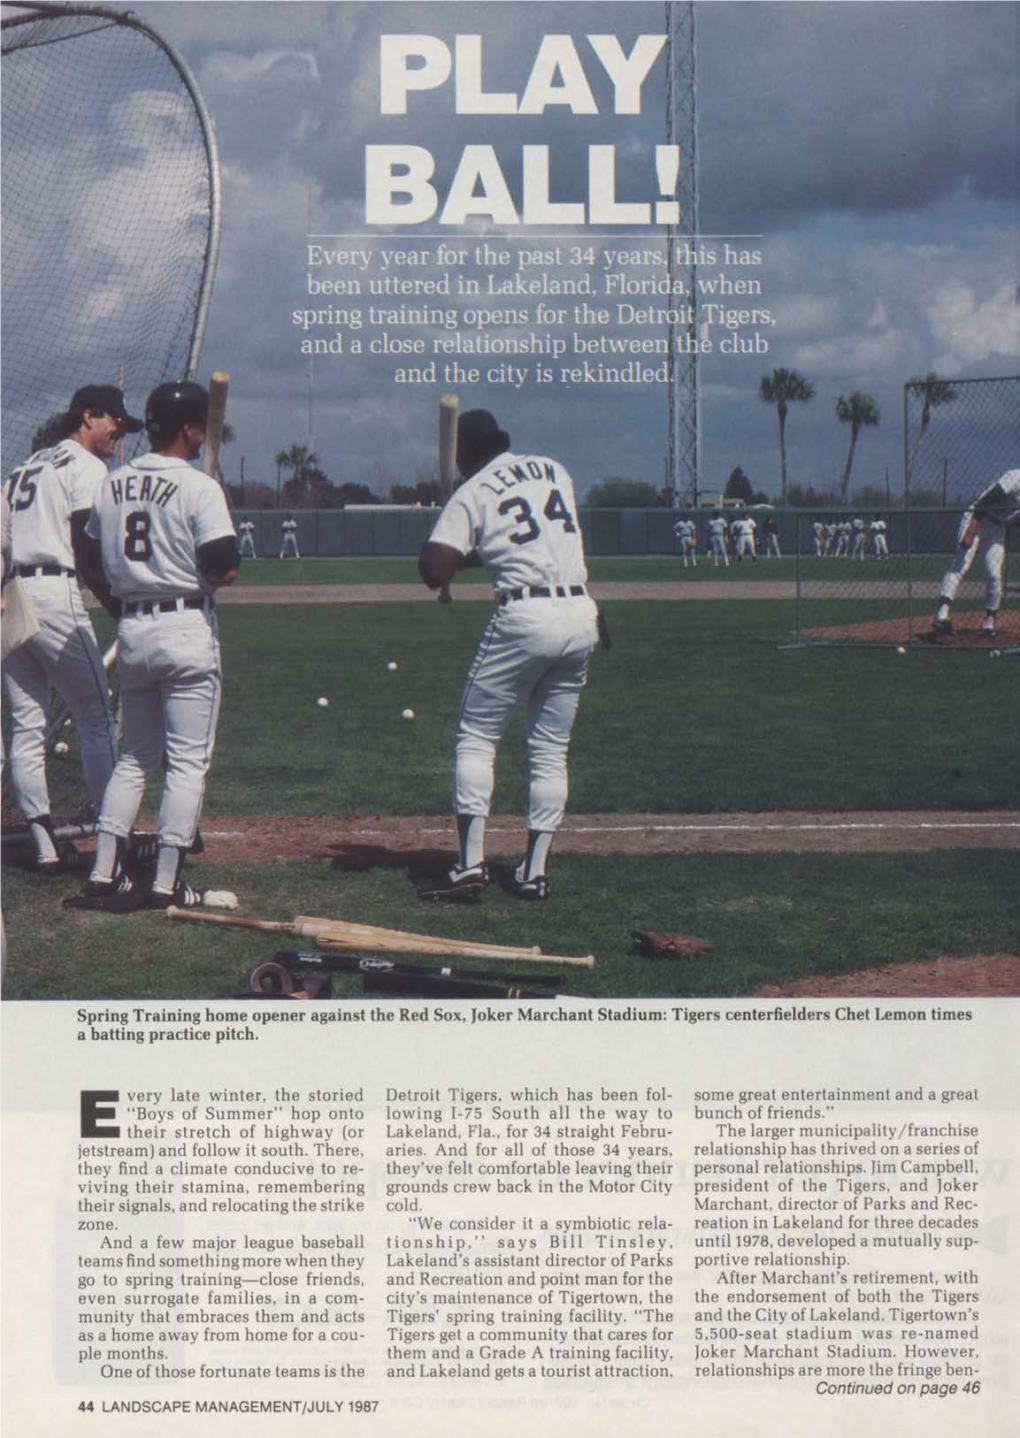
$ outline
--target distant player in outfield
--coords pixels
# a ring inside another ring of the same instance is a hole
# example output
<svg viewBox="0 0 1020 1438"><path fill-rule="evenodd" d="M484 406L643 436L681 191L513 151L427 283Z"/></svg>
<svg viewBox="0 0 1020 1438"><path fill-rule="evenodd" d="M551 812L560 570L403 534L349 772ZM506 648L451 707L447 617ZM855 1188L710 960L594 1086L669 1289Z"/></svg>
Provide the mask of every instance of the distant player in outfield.
<svg viewBox="0 0 1020 1438"><path fill-rule="evenodd" d="M866 559L867 533L865 523L862 517L858 516L852 520L850 559L862 562Z"/></svg>
<svg viewBox="0 0 1020 1438"><path fill-rule="evenodd" d="M255 526L251 520L245 519L238 524L237 531L240 542L240 558L257 559L253 538Z"/></svg>
<svg viewBox="0 0 1020 1438"><path fill-rule="evenodd" d="M422 899L448 900L479 892L490 882L485 859L485 829L492 796L497 748L514 711L524 708L528 769L527 850L513 877L513 893L524 899L545 900L550 892L547 870L550 847L563 818L568 789L567 757L572 728L598 630L597 606L587 593L587 574L571 476L559 462L545 456L510 453L510 438L487 410L462 413L458 425L456 463L465 480L448 500L419 558L420 575L429 589L439 589L460 568L480 563L492 577L496 604L469 671L461 699L455 742L454 800L460 851L453 869L418 890Z"/></svg>
<svg viewBox="0 0 1020 1438"><path fill-rule="evenodd" d="M1005 556L1006 527L1020 522L1020 468L1006 472L991 486L983 492L962 518L953 562L942 578L934 628L936 635L950 635L953 631L950 612L961 582L979 554L985 569L985 615L980 632L983 638L994 639L1003 590L1002 574Z"/></svg>
<svg viewBox="0 0 1020 1438"><path fill-rule="evenodd" d="M887 536L887 523L883 517L875 516L869 526L873 551L876 558L883 558L888 559L890 555Z"/></svg>
<svg viewBox="0 0 1020 1438"><path fill-rule="evenodd" d="M106 477L106 465L124 434L140 432L143 422L128 415L121 390L113 385L89 385L77 390L64 414L47 423L45 437L56 442L37 451L8 477L5 488L11 511L11 573L20 577L39 625L38 633L14 650L2 666L11 719L9 762L13 793L34 838L36 871L55 875L62 870L61 851L54 836L45 763L45 740L50 692L55 688L73 713L80 740L83 774L97 811L117 756L116 734L102 658L78 585L81 543L97 484ZM93 590L101 600L109 601L109 590L100 575Z"/></svg>
<svg viewBox="0 0 1020 1438"><path fill-rule="evenodd" d="M812 524L814 551L815 557L824 557L826 550L827 532L825 523L816 517Z"/></svg>
<svg viewBox="0 0 1020 1438"><path fill-rule="evenodd" d="M736 560L740 564L745 556L751 558L752 563L756 563L756 552L755 541L757 525L753 517L745 514L738 517L733 521L732 527L735 537Z"/></svg>
<svg viewBox="0 0 1020 1438"><path fill-rule="evenodd" d="M763 520L762 525L762 533L764 544L764 554L766 558L772 557L781 558L781 552L778 528L775 518L772 514L767 514Z"/></svg>
<svg viewBox="0 0 1020 1438"><path fill-rule="evenodd" d="M279 557L281 560L287 557L301 559L297 543L297 523L289 512L286 518L281 525L281 549Z"/></svg>
<svg viewBox="0 0 1020 1438"><path fill-rule="evenodd" d="M684 567L697 567L697 557L696 550L697 534L695 522L687 515L683 513L673 527L673 532L679 544L679 550Z"/></svg>
<svg viewBox="0 0 1020 1438"><path fill-rule="evenodd" d="M706 529L708 552L714 567L718 567L721 561L725 568L729 566L729 556L727 548L727 524L719 511L714 511Z"/></svg>
<svg viewBox="0 0 1020 1438"><path fill-rule="evenodd" d="M123 867L124 847L142 800L147 776L164 764L165 780L159 814L156 871L145 900L153 907L192 906L202 899L179 880L184 856L195 841L214 744L221 697L220 653L214 599L216 588L233 582L240 562L235 533L221 485L189 464L199 455L205 438L209 398L203 386L182 380L157 386L147 401L145 422L152 451L113 473L98 486L87 528L86 575L104 572L121 609L118 631L118 671L121 679L122 751L103 798L94 866L85 891L94 896L128 892L134 883Z"/></svg>

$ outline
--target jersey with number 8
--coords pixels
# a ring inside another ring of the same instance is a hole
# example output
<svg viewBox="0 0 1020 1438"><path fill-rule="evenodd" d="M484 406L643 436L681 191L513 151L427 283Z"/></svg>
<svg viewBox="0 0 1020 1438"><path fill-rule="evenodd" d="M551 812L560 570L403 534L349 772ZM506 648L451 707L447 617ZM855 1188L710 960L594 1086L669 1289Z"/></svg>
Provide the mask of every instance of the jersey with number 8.
<svg viewBox="0 0 1020 1438"><path fill-rule="evenodd" d="M213 593L196 563L196 549L211 541L233 535L234 529L220 484L180 459L150 453L116 471L97 487L94 507L87 533L101 541L103 566L114 594L121 600L139 600Z"/></svg>
<svg viewBox="0 0 1020 1438"><path fill-rule="evenodd" d="M461 485L448 502L430 537L432 542L444 544L464 554L476 551L492 578L496 593L530 586L581 585L587 578L572 479L561 463L546 457L505 453Z"/></svg>

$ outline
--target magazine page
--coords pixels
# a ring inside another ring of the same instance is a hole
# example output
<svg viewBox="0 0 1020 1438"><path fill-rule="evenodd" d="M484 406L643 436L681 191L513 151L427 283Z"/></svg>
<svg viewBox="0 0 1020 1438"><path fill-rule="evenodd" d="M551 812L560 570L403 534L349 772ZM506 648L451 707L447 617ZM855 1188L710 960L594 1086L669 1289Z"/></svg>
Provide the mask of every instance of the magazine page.
<svg viewBox="0 0 1020 1438"><path fill-rule="evenodd" d="M11 1435L324 1432L612 1435L636 1421L651 1435L864 1433L1005 1435L1017 1403L1017 747L1020 348L1015 103L1020 8L1016 4L421 0L161 0L136 6L3 6L4 305L3 1416Z"/></svg>

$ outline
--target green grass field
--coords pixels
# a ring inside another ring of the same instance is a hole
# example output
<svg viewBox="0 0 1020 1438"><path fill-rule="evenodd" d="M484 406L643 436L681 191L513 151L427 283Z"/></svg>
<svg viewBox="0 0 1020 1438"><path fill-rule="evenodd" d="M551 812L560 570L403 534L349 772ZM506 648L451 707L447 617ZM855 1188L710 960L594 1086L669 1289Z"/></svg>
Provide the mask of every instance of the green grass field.
<svg viewBox="0 0 1020 1438"><path fill-rule="evenodd" d="M570 809L575 813L1020 809L1020 773L1015 761L1018 666L972 652L781 648L792 623L793 602L766 599L725 602L617 601L608 605L614 647L596 653L572 748ZM249 866L198 861L191 870L197 883L238 890L244 913L281 919L303 912L598 957L595 970L570 973L568 992L624 996L731 994L787 979L945 953L1015 951L1020 921L1014 853L972 850L926 854L556 855L550 904L522 905L497 885L480 903L452 908L424 906L414 897L423 857L393 855L374 867L349 873L328 859ZM488 610L484 605L370 604L223 605L221 617L226 693L204 814L208 825L223 816L331 815L447 813L452 735L460 687ZM73 878L44 882L9 867L4 907L11 953L4 993L11 998L215 996L242 991L248 969L273 954L274 939L171 923L156 914L116 917L63 910L58 902L78 888ZM710 961L649 962L634 953L629 935L638 926L698 933L718 946ZM501 748L494 811L521 815L526 779L519 722ZM339 583L337 568L358 567L366 582L382 582L401 561L308 561L320 583ZM644 577L643 561L620 561L622 578Z"/></svg>

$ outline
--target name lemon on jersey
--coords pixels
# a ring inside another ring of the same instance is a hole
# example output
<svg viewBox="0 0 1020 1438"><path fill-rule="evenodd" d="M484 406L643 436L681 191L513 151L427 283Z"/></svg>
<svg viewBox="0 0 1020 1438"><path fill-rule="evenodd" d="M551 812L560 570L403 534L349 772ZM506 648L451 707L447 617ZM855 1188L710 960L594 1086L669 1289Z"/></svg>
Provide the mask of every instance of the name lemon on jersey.
<svg viewBox="0 0 1020 1438"><path fill-rule="evenodd" d="M551 483L556 483L556 469L554 464L547 462L543 466L533 459L523 463L518 463L495 470L482 483L482 487L495 493L500 494L517 485L532 480L544 480Z"/></svg>
<svg viewBox="0 0 1020 1438"><path fill-rule="evenodd" d="M160 507L165 507L179 488L178 483L163 476L153 476L146 473L141 475L129 473L125 476L114 476L110 482L110 493L114 503L119 505L125 501L136 502L150 501Z"/></svg>

